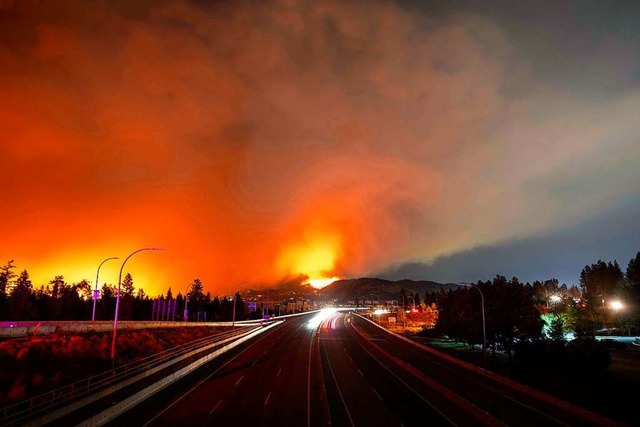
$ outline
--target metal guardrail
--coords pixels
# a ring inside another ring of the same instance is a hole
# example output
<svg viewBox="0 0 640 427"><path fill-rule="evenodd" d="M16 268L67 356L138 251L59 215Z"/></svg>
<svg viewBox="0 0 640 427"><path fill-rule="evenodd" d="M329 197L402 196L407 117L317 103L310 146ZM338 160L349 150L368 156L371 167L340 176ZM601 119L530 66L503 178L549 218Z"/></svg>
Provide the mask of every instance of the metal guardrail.
<svg viewBox="0 0 640 427"><path fill-rule="evenodd" d="M130 379L141 373L150 371L171 360L177 359L199 348L203 348L212 344L227 342L231 339L249 333L255 329L248 326L232 331L227 331L211 336L201 338L172 348L102 373L90 377L0 409L2 417L0 421L2 425L10 425L28 420L61 407L65 404L73 402L94 394Z"/></svg>

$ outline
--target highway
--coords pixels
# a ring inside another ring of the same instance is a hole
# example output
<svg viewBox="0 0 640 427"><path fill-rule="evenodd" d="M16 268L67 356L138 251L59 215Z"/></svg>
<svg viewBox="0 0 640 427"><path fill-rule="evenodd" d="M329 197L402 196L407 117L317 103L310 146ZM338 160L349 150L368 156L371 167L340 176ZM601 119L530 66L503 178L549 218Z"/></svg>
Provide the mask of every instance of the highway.
<svg viewBox="0 0 640 427"><path fill-rule="evenodd" d="M402 372L413 375L405 376L404 381L418 392L438 410L428 415L429 420L437 420L439 425L447 421L457 425L472 425L476 424L491 425L544 426L563 425L616 425L614 421L601 416L475 367L470 367L450 357L389 333L368 320L354 315L347 317L342 315L335 321L337 334L348 339L345 350L352 359L364 364L368 360L375 359L402 378ZM386 380L376 382L381 385L390 384L393 376L387 375ZM455 403L453 407L438 399L438 395L446 396L447 401ZM376 388L378 394L393 397L392 393ZM403 421L402 425L413 425L410 421ZM394 402L386 403L391 408L395 407ZM421 389L419 383L425 385ZM367 379L373 384L373 379Z"/></svg>
<svg viewBox="0 0 640 427"><path fill-rule="evenodd" d="M320 333L320 346L325 374L325 381L332 425L357 426L423 426L427 424L435 426L470 425L501 425L493 419L458 397L448 394L438 384L426 383L379 352L352 328L355 321L361 327L366 325L356 316L341 313L337 313L322 325ZM372 335L370 338L374 343L387 338Z"/></svg>
<svg viewBox="0 0 640 427"><path fill-rule="evenodd" d="M277 426L345 426L349 427L402 426L494 426L615 425L615 422L495 375L391 334L368 320L351 313L336 311L313 323L311 314L292 318L218 358L112 421L109 425L166 426L244 425Z"/></svg>
<svg viewBox="0 0 640 427"><path fill-rule="evenodd" d="M321 374L317 349L316 328L309 328L308 323L312 315L288 318L284 323L217 359L114 420L108 425L169 426L239 425L286 426L313 426L326 425L325 405L322 397Z"/></svg>

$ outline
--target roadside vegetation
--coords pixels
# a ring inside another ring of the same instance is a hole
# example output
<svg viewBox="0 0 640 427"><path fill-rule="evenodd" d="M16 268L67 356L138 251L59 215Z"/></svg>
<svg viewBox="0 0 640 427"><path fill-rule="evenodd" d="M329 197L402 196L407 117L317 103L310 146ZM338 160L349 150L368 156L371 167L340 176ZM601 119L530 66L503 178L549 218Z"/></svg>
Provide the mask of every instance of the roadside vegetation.
<svg viewBox="0 0 640 427"><path fill-rule="evenodd" d="M0 342L0 408L30 397L38 395L111 369L110 353L112 336L111 332L90 332L88 333L59 333L9 340ZM225 328L201 327L176 327L135 330L121 329L117 333L118 364L123 365L170 348L219 332Z"/></svg>

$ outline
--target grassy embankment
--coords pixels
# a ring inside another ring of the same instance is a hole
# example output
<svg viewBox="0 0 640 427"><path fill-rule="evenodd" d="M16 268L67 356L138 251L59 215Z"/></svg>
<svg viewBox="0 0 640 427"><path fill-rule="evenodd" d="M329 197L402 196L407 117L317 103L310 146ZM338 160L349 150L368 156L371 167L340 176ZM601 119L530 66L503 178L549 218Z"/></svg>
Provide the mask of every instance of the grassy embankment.
<svg viewBox="0 0 640 427"><path fill-rule="evenodd" d="M0 407L6 406L26 398L32 397L111 369L111 360L110 356L112 332L92 332L90 333L58 333L4 341L0 341ZM135 330L119 330L117 336L117 365L122 365L220 331L225 328L201 327L178 327Z"/></svg>

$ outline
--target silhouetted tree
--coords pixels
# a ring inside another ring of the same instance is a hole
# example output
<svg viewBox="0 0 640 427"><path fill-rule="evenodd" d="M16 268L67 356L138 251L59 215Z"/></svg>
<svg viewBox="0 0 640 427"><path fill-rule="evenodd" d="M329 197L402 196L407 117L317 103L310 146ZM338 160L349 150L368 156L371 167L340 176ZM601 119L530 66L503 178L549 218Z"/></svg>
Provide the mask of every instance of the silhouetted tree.
<svg viewBox="0 0 640 427"><path fill-rule="evenodd" d="M27 271L25 268L20 274L16 280L15 285L8 300L8 307L9 317L14 320L32 320L35 316L34 297L32 284Z"/></svg>
<svg viewBox="0 0 640 427"><path fill-rule="evenodd" d="M640 315L640 252L638 252L635 257L630 260L626 270L625 279L626 282L625 287L627 299L631 307L631 311L636 318Z"/></svg>
<svg viewBox="0 0 640 427"><path fill-rule="evenodd" d="M203 292L204 287L200 279L195 278L189 287L189 290L187 294L188 301L189 315L190 318L196 318L198 312L203 310L205 302L205 296Z"/></svg>
<svg viewBox="0 0 640 427"><path fill-rule="evenodd" d="M104 284L101 289L101 297L98 303L98 312L97 319L104 320L110 320L114 318L115 311L116 297L116 289L114 285Z"/></svg>
<svg viewBox="0 0 640 427"><path fill-rule="evenodd" d="M75 286L80 297L82 299L85 301L88 301L92 299L93 291L91 285L88 280L84 279L74 285Z"/></svg>
<svg viewBox="0 0 640 427"><path fill-rule="evenodd" d="M16 276L12 271L15 267L13 264L14 260L9 260L6 265L0 266L0 319L6 319L7 312L7 308L8 290L10 281Z"/></svg>
<svg viewBox="0 0 640 427"><path fill-rule="evenodd" d="M597 263L585 266L580 275L580 285L582 289L583 296L586 300L591 311L600 306L604 306L605 303L623 291L624 283L624 277L617 261L606 263L600 259Z"/></svg>
<svg viewBox="0 0 640 427"><path fill-rule="evenodd" d="M492 282L478 282L477 286L484 295L487 339L490 345L495 349L496 344L501 344L510 357L515 341L540 338L543 324L534 302L532 286L520 284L516 277L507 282L505 276L497 276ZM445 297L441 299L438 305L439 312L436 330L448 336L467 343L478 345L482 343L482 331L481 298L477 289L467 288L461 288L447 292Z"/></svg>
<svg viewBox="0 0 640 427"><path fill-rule="evenodd" d="M210 316L213 321L217 321L220 320L220 301L217 295L216 297L214 297L210 305L208 310L210 314Z"/></svg>
<svg viewBox="0 0 640 427"><path fill-rule="evenodd" d="M132 277L130 273L127 273L121 284L121 293L125 295L132 296L133 296L134 290L134 283Z"/></svg>
<svg viewBox="0 0 640 427"><path fill-rule="evenodd" d="M133 318L134 300L134 284L133 279L130 273L127 273L122 281L121 286L120 305L118 318L121 320L130 320Z"/></svg>

